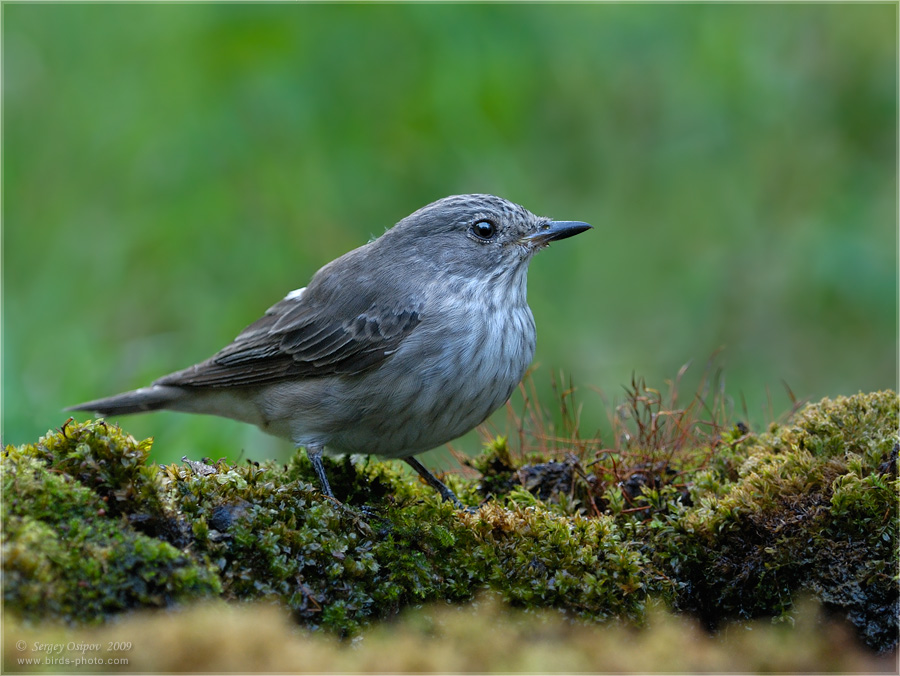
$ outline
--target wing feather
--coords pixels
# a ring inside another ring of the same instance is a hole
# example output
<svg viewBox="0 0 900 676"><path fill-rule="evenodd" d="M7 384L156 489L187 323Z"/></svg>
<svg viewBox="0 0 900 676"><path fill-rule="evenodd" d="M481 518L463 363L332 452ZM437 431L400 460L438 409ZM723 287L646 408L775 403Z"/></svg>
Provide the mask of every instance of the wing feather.
<svg viewBox="0 0 900 676"><path fill-rule="evenodd" d="M209 387L250 386L286 379L358 374L379 364L392 354L421 321L420 308L409 300L393 305L380 303L369 294L359 294L342 309L330 302L332 294L311 292L308 288L304 293L294 292L270 308L265 315L242 331L234 341L208 360L184 370L173 373L157 380L155 384L164 385Z"/></svg>

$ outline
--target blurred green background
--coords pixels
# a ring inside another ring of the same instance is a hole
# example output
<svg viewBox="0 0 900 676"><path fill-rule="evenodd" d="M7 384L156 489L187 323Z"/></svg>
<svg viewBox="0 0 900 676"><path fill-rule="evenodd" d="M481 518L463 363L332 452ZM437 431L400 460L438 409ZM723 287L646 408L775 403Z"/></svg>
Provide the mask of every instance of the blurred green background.
<svg viewBox="0 0 900 676"><path fill-rule="evenodd" d="M695 378L716 348L738 413L742 396L757 426L779 414L790 406L782 381L799 397L817 398L897 386L897 4L465 4L341 5L319 4L5 4L3 19L3 441L25 443L66 420L63 406L137 387L210 355L288 291L305 284L317 269L432 200L458 192L492 192L546 216L591 222L596 230L542 252L530 268L529 297L538 324L537 388L547 395L551 373L563 368L580 388L585 432L602 427L607 417L594 386L616 400L634 371L659 388L691 359ZM169 413L127 419L132 434L157 437L157 460L206 456L285 457L291 447L236 422ZM474 451L478 438L471 434L459 445Z"/></svg>

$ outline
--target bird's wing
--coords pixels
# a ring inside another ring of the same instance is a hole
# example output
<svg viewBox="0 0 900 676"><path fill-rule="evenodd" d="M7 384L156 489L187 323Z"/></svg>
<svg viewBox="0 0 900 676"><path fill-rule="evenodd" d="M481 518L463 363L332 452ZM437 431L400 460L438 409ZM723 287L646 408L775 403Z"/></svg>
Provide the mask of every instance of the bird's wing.
<svg viewBox="0 0 900 676"><path fill-rule="evenodd" d="M246 328L234 341L208 360L184 370L163 377L154 383L160 385L216 387L257 385L282 379L357 374L373 367L385 360L420 323L420 308L409 302L386 304L363 294L341 307L336 307L328 298L300 290L292 293L269 309L264 316Z"/></svg>

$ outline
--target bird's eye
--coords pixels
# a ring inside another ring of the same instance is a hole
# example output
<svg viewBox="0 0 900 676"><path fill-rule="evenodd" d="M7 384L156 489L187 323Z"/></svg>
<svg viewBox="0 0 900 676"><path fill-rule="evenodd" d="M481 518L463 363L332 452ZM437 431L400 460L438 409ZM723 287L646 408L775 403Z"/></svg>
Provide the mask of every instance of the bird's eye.
<svg viewBox="0 0 900 676"><path fill-rule="evenodd" d="M470 229L473 234L480 239L484 240L488 240L494 237L496 233L496 228L492 222L486 220L482 220L473 224Z"/></svg>

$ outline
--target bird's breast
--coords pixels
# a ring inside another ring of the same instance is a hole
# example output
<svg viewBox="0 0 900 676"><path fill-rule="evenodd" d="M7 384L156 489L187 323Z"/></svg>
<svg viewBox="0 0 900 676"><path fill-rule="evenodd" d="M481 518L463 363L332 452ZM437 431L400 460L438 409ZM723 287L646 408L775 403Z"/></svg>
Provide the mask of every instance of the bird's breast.
<svg viewBox="0 0 900 676"><path fill-rule="evenodd" d="M495 297L481 286L442 295L439 302L424 302L419 324L384 362L359 376L331 379L315 393L315 415L310 411L295 427L294 439L301 443L314 440L337 452L378 454L384 457L404 457L440 446L473 429L507 401L532 361L535 348L535 326L532 313L522 298Z"/></svg>
<svg viewBox="0 0 900 676"><path fill-rule="evenodd" d="M478 309L448 309L440 316L423 318L422 323L380 372L385 388L392 395L381 405L381 414L389 410L394 420L399 421L396 443L389 449L382 450L382 454L398 456L430 449L452 440L475 427L504 403L521 380L533 358L535 346L535 330L533 316L527 305L505 307L486 304Z"/></svg>

